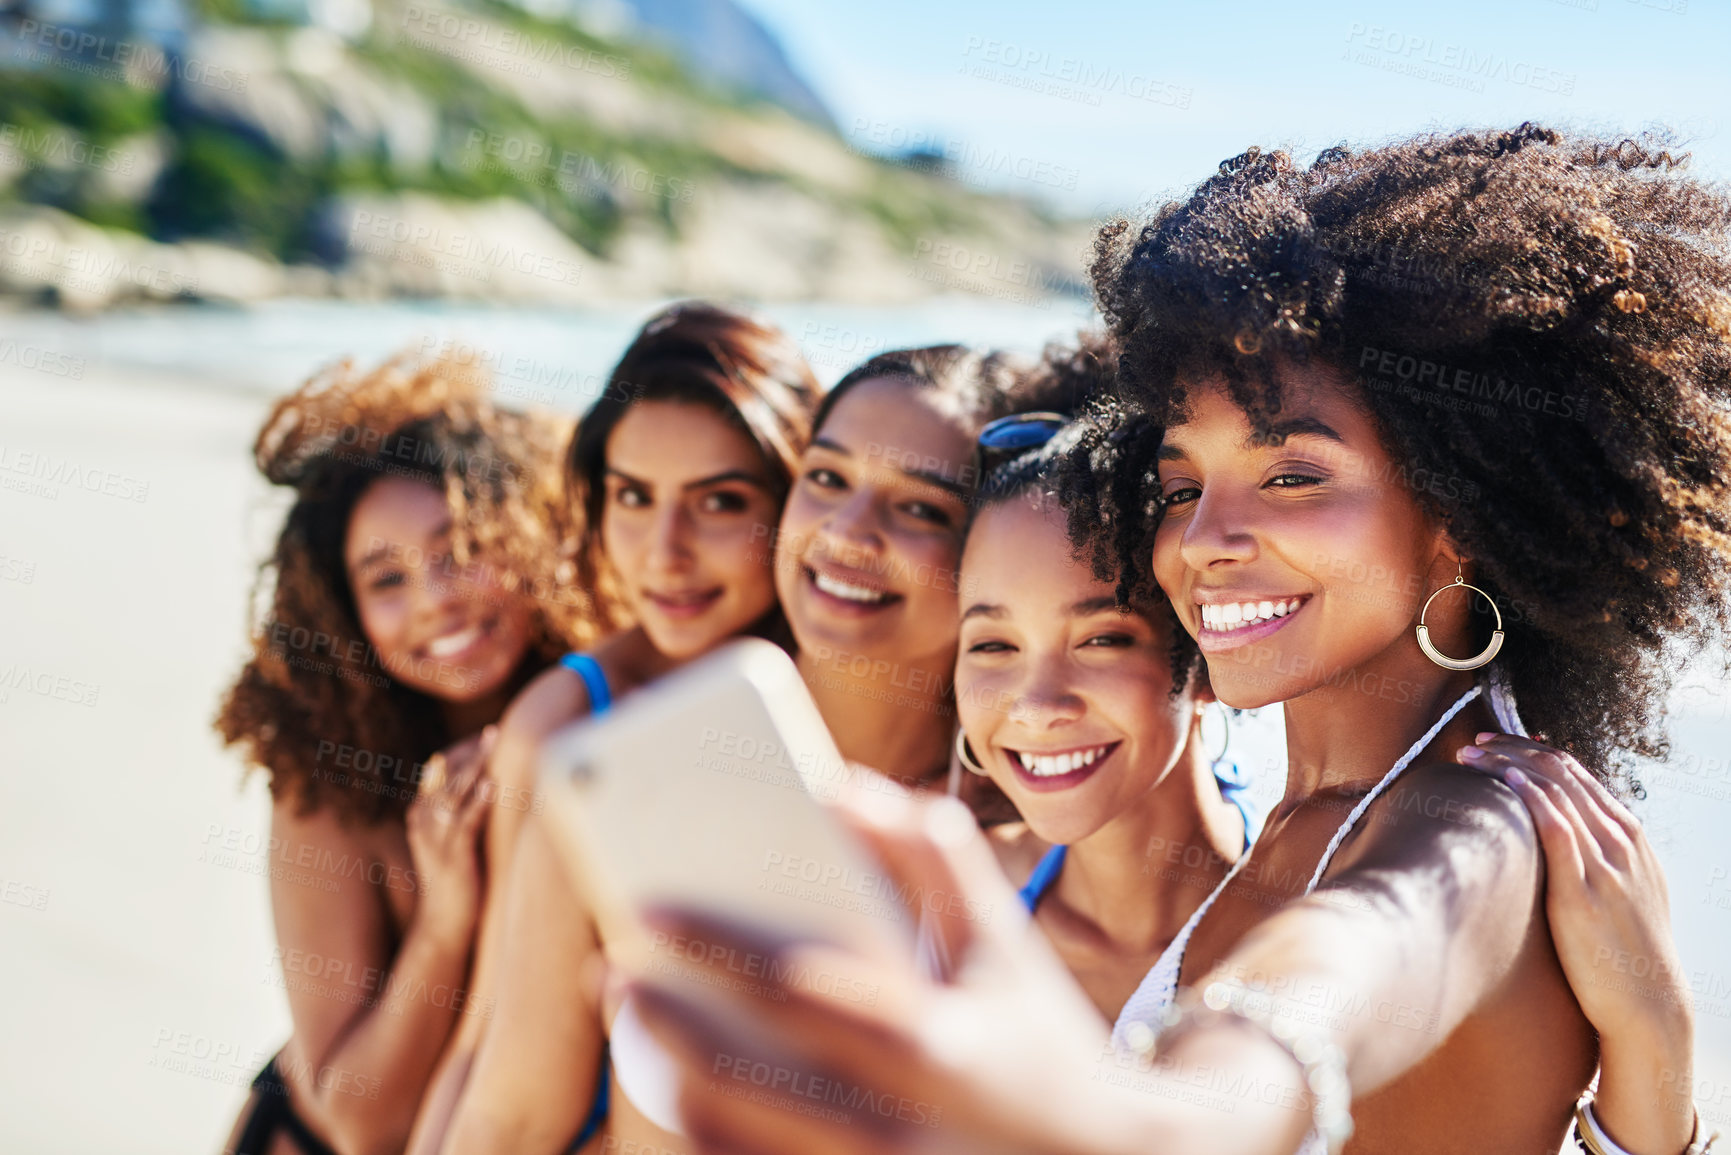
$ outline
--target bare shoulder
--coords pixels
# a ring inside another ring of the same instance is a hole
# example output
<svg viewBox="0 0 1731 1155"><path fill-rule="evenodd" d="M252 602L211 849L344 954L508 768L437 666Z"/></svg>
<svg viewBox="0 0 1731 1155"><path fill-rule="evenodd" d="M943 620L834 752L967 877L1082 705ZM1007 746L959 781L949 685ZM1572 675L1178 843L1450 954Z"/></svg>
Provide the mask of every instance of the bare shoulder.
<svg viewBox="0 0 1731 1155"><path fill-rule="evenodd" d="M1016 885L1022 886L1051 845L1036 835L1025 822L1010 822L986 828L984 834L1006 876Z"/></svg>
<svg viewBox="0 0 1731 1155"><path fill-rule="evenodd" d="M1369 807L1354 833L1345 843L1327 875L1331 881L1351 873L1380 876L1389 887L1398 873L1409 885L1457 902L1505 905L1505 909L1526 909L1533 901L1542 873L1542 856L1531 818L1516 794L1500 781L1453 763L1436 761L1416 764Z"/></svg>

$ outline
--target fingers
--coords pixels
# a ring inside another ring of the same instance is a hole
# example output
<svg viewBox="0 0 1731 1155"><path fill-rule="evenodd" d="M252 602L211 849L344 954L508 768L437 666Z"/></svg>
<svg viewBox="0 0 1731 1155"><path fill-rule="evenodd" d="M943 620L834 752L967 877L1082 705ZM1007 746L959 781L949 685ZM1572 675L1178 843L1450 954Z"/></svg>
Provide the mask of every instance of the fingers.
<svg viewBox="0 0 1731 1155"><path fill-rule="evenodd" d="M1480 736L1477 758L1465 759L1488 771L1501 773L1506 781L1508 770L1519 769L1544 789L1588 841L1583 850L1590 862L1596 858L1615 870L1626 871L1635 860L1641 835L1638 822L1571 755L1529 740L1505 735Z"/></svg>
<svg viewBox="0 0 1731 1155"><path fill-rule="evenodd" d="M882 1141L884 1121L868 1113L839 1109L813 1110L834 1098L835 1080L803 1060L765 1047L755 1036L730 1026L700 1000L692 999L657 982L631 984L630 991L645 1024L680 1064L683 1074L679 1112L685 1130L704 1151L749 1151L757 1155L802 1155L807 1151L861 1152L889 1149Z"/></svg>
<svg viewBox="0 0 1731 1155"><path fill-rule="evenodd" d="M1512 769L1504 779L1523 801L1532 817L1546 858L1549 884L1576 891L1586 885L1586 864L1582 851L1581 841L1585 836L1538 782L1517 769Z"/></svg>
<svg viewBox="0 0 1731 1155"><path fill-rule="evenodd" d="M977 940L992 927L1014 927L1026 923L1021 906L990 849L965 807L950 798L914 799L859 793L842 797L837 808L844 822L869 845L898 886L919 926L929 974L949 979L976 949Z"/></svg>
<svg viewBox="0 0 1731 1155"><path fill-rule="evenodd" d="M915 1021L914 999L896 971L847 952L768 941L684 912L656 911L650 922L678 945L683 975L662 967L653 981L665 995L684 998L699 992L711 1007L729 1003L755 1030L771 1032L817 1065L856 1073L861 1081L882 1087L906 1087L917 1041L901 1024Z"/></svg>

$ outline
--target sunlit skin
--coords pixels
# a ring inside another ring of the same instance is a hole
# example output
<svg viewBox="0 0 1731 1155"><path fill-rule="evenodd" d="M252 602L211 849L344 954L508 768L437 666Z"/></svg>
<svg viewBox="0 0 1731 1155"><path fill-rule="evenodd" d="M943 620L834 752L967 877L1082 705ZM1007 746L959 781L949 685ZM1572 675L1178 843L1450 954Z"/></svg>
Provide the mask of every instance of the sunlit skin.
<svg viewBox="0 0 1731 1155"><path fill-rule="evenodd" d="M608 438L601 540L604 558L638 623L593 649L616 698L751 628L776 605L771 540L778 510L766 464L756 444L721 412L702 404L644 400L627 409ZM538 820L510 830L501 902L488 906L474 990L496 1013L466 1021L430 1092L410 1148L411 1152L559 1151L576 1135L592 1101L606 1036L618 1003L595 1008L583 983L607 948ZM508 709L491 766L494 777L531 795L539 745L554 729L589 712L588 692L576 673L558 666L540 675ZM641 1145L643 1150L683 1151L682 1141L646 1120L614 1083L602 1143Z"/></svg>
<svg viewBox="0 0 1731 1155"><path fill-rule="evenodd" d="M958 713L976 756L1027 821L991 828L992 843L1013 882L1021 883L1050 844L1068 845L1063 872L1039 904L1035 918L1105 1019L1112 1020L1167 944L1245 845L1241 812L1222 798L1200 741L1200 698L1190 689L1173 695L1169 647L1172 624L1165 611L1124 613L1116 609L1114 587L1072 560L1063 512L1024 496L986 507L971 528L962 564L964 599L956 677ZM1079 751L1102 753L1089 765L1052 777L1036 777L1021 760Z"/></svg>
<svg viewBox="0 0 1731 1155"><path fill-rule="evenodd" d="M493 580L497 570L481 561L459 565L451 554L452 515L443 492L426 482L386 476L368 486L351 511L342 551L349 585L367 648L368 672L390 677L435 699L456 742L444 752L445 773L429 776L418 791L429 803L410 807L403 823L345 824L329 808L303 814L292 796L273 805L271 843L303 869L272 873L272 908L295 1030L278 1063L304 1121L341 1150L396 1150L404 1144L437 1056L461 1018L450 998L430 999L424 992L461 990L466 984L483 888L479 835L488 816L481 728L497 721L529 653L533 631L532 609ZM344 974L388 976L389 987L366 1001L334 999L290 959L340 960ZM389 788L416 794L414 767L383 775ZM296 1155L293 1141L279 1134L269 1155ZM336 751L328 771L339 776L349 763ZM348 1073L345 1083L316 1075L333 1069Z"/></svg>
<svg viewBox="0 0 1731 1155"><path fill-rule="evenodd" d="M426 482L387 476L370 485L355 504L345 534L344 559L358 619L384 670L406 685L442 701L454 733L469 733L499 716L533 637L530 608L487 578L497 570L482 563L460 565L452 554L450 509L443 493Z"/></svg>
<svg viewBox="0 0 1731 1155"><path fill-rule="evenodd" d="M1423 598L1471 566L1405 488L1371 421L1332 370L1288 365L1291 381L1277 439L1256 438L1248 418L1217 385L1194 382L1187 420L1168 429L1160 454L1159 481L1166 506L1152 552L1155 573L1185 628L1198 638L1219 700L1239 708L1284 702L1289 764L1287 789L1237 884L1222 895L1191 940L1180 981L1192 986L1244 945L1275 904L1299 892L1345 812L1475 677L1437 667L1418 649L1413 630ZM1552 1140L1593 1064L1589 1032L1561 974L1542 913L1542 874L1528 818L1447 763L1451 751L1497 725L1482 698L1463 709L1345 843L1324 880L1377 864L1406 871L1416 898L1459 838L1449 827L1503 829L1452 887L1503 894L1504 914L1487 924L1456 927L1433 949L1470 960L1481 996L1441 1048L1412 1070L1364 1060L1353 1112L1362 1149L1430 1150L1410 1120L1447 1109L1454 1139L1482 1134L1484 1150L1533 1150ZM1465 657L1482 649L1465 596L1443 595L1425 617L1440 651ZM1298 609L1262 625L1231 631L1205 627L1203 606L1297 599ZM1406 1000L1417 1023L1469 1011L1458 996L1414 990ZM1372 1036L1365 1040L1368 1055L1402 1050Z"/></svg>
<svg viewBox="0 0 1731 1155"><path fill-rule="evenodd" d="M1428 662L1414 638L1419 598L1474 567L1407 489L1342 374L1319 363L1288 367L1284 440L1254 439L1248 419L1212 380L1189 381L1190 410L1167 431L1159 479L1169 503L1154 542L1153 566L1184 627L1200 637L1220 700L1239 707L1284 702L1290 762L1285 794L1236 881L1201 920L1182 963L1181 986L1260 979L1321 1010L1306 1020L1342 1050L1353 1095L1354 1153L1554 1152L1596 1061L1592 1032L1562 973L1545 918L1545 873L1531 816L1509 788L1452 760L1455 751L1496 726L1486 703L1471 701L1367 811L1308 898L1303 890L1345 814L1474 681ZM827 1076L942 1104L960 1149L1193 1153L1293 1151L1311 1118L1298 1091L1299 1067L1270 1035L1230 1020L1204 1022L1164 1044L1162 1069L1143 1074L1137 1091L1115 1094L1080 1057L1093 1030L1065 1007L1067 978L1008 928L954 922L948 954L975 960L952 987L925 985L868 1016L802 996L791 982L749 1002L760 1023L773 1022L776 1061L814 1055ZM742 1045L681 992L651 978L636 983L650 1023L686 1063L685 1117L720 1149L766 1152L906 1149L913 1129L853 1142L847 1127L717 1095L705 1082L719 1049ZM973 862L987 848L958 830L938 836L918 806L905 817L860 814L859 821L904 885L950 888L984 902L1014 901ZM1281 624L1238 638L1209 637L1200 607L1234 600L1298 602ZM1466 656L1482 647L1463 598L1446 597L1426 617L1441 651ZM1240 1096L1231 1113L1182 1092L1222 1070L1276 1089L1274 1097ZM665 911L659 929L705 935L722 950L775 951L757 936ZM942 1046L915 1024L935 1018L950 1025ZM906 992L906 978L874 971L888 989ZM1021 1014L1015 1032L998 1025Z"/></svg>
<svg viewBox="0 0 1731 1155"><path fill-rule="evenodd" d="M776 594L767 542L779 512L761 454L753 442L707 406L646 401L625 412L607 443L606 499L602 529L603 553L619 579L628 608L657 650L676 661L699 654L750 626L774 606Z"/></svg>
<svg viewBox="0 0 1731 1155"><path fill-rule="evenodd" d="M836 404L802 458L798 477L784 509L777 541L776 586L799 648L798 664L843 755L852 760L905 777L925 777L947 766L954 719L947 698L955 654L960 558L976 431L969 422L947 411L931 391L891 378L861 381ZM825 591L831 588L855 592L856 600Z"/></svg>

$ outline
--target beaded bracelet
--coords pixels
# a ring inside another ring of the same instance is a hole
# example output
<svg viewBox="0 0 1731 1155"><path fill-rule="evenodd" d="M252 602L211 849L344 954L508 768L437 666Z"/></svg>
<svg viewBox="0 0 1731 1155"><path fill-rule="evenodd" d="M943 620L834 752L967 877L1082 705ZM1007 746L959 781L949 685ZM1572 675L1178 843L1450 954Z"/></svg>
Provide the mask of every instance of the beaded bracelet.
<svg viewBox="0 0 1731 1155"><path fill-rule="evenodd" d="M1350 1092L1344 1052L1323 1032L1296 1015L1282 1012L1280 1000L1265 990L1239 981L1220 980L1210 983L1199 995L1187 990L1167 1009L1159 1033L1147 1028L1127 1033L1131 1049L1146 1059L1185 1030L1199 1025L1207 1018L1238 1020L1256 1027L1283 1049L1300 1068L1303 1083L1311 1097L1314 1128L1332 1155L1337 1155L1354 1130L1349 1108Z"/></svg>

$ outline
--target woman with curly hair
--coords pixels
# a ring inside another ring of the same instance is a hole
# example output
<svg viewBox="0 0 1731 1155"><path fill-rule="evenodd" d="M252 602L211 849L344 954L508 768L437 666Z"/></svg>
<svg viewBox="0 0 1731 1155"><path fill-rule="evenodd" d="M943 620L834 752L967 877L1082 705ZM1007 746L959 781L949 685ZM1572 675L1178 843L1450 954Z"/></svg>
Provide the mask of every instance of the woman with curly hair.
<svg viewBox="0 0 1731 1155"><path fill-rule="evenodd" d="M294 1035L261 1074L228 1149L238 1154L399 1151L441 1048L470 1004L464 993L481 901L483 823L515 825L531 800L483 786L484 728L496 721L513 694L561 651L595 635L589 602L555 580L561 522L555 469L563 424L492 408L483 381L461 365L404 357L364 373L343 362L275 405L254 446L260 471L295 497L265 572L267 608L253 636L253 654L223 702L216 729L268 775L273 802L271 896Z"/></svg>
<svg viewBox="0 0 1731 1155"><path fill-rule="evenodd" d="M858 968L893 992L866 1013L775 982L750 1007L775 1040L729 1038L711 1012L650 979L633 987L651 1023L686 1063L685 1119L709 1147L734 1151L903 1150L931 1133L898 1116L854 1127L730 1095L711 1075L718 1052L822 1071L834 1083L939 1106L948 1145L974 1150L1240 1152L1375 1151L1556 1151L1599 1058L1602 1098L1583 1120L1587 1143L1672 1154L1701 1140L1673 1057L1686 1027L1672 1001L1595 998L1572 923L1553 947L1540 839L1559 849L1557 799L1586 800L1552 776L1517 795L1466 766L1531 725L1605 784L1627 783L1633 757L1664 755L1661 713L1674 670L1724 636L1731 583L1731 203L1655 148L1525 127L1421 137L1360 153L1334 148L1303 169L1281 153L1248 152L1142 226L1107 225L1093 271L1097 295L1119 346L1122 406L1145 425L1108 423L1080 452L1120 457L1096 508L1072 507L1074 537L1118 575L1121 596L1155 580L1204 654L1213 691L1229 706L1284 705L1289 762L1286 793L1255 845L1176 936L1116 1019L1105 1059L1090 1010L1024 925L952 923L948 931L962 970L951 985ZM1003 886L964 818L938 804L861 812L858 822L904 881L1001 902ZM1581 869L1596 877L1631 872L1629 833L1577 806L1576 853L1609 858ZM777 946L703 925L709 943L778 954ZM1615 1003L1622 1018L1596 1051L1589 1015ZM692 919L671 914L662 929L694 931Z"/></svg>

